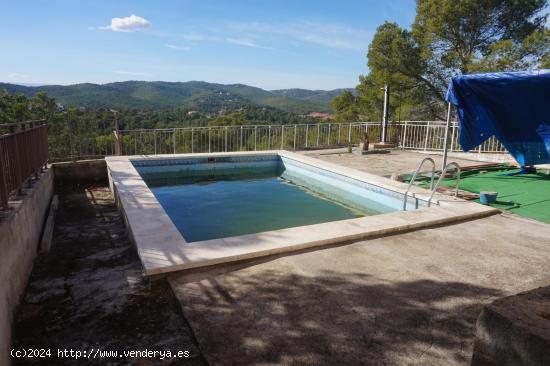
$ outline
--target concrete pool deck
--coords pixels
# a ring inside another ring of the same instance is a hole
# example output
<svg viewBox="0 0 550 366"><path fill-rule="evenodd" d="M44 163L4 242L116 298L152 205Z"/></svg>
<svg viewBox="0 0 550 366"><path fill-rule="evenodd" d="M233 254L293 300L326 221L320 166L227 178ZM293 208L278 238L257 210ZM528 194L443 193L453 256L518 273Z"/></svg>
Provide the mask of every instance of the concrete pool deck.
<svg viewBox="0 0 550 366"><path fill-rule="evenodd" d="M375 154L359 155L347 153L347 149L341 148L339 149L299 151L301 154L332 163L355 169L376 175L388 177L395 173L399 175L408 174L412 173L423 158L428 157L432 158L436 164L436 169L441 169L443 157L436 152L431 152L423 153L396 149L386 154ZM484 154L454 153L454 156L449 156L448 162L456 162L462 167L482 164L489 161L499 162L502 161L508 161L509 154ZM477 160L480 156L484 156L483 160ZM428 170L429 166L427 164L424 169Z"/></svg>
<svg viewBox="0 0 550 366"><path fill-rule="evenodd" d="M181 304L185 316L193 329L204 356L210 364L221 365L241 364L254 365L467 365L472 353L476 320L483 306L496 298L550 284L550 226L515 217L496 215L473 221L358 242L352 244L229 267L204 273L171 275L169 280Z"/></svg>
<svg viewBox="0 0 550 366"><path fill-rule="evenodd" d="M483 306L500 297L550 284L550 225L506 215L496 215L476 220L318 249L268 257L185 274L174 274L149 282L140 275L141 265L107 187L94 186L63 193L56 184L61 200L51 253L39 255L16 322L14 346L27 348L56 347L100 347L106 349L190 349L193 357L173 363L167 360L133 359L126 362L138 365L392 365L469 365L477 318ZM353 158L353 166L369 172L387 170L380 175L390 175L398 165L406 172L413 171L423 155L399 151L383 155ZM331 163L351 166L346 155L339 159L331 156ZM14 360L15 365L38 364L36 359ZM56 364L74 365L77 360L57 359Z"/></svg>
<svg viewBox="0 0 550 366"><path fill-rule="evenodd" d="M366 182L379 188L403 195L407 188L406 184L287 151L266 151L260 152L167 155L157 156L127 156L106 158L111 186L121 209L147 275L157 275L175 271L204 267L318 247L341 242L364 239L488 216L499 212L492 208L439 194L435 194L433 202L440 205L436 207L423 208L413 211L401 211L378 215L264 232L246 235L187 243L134 167L131 161L197 157L254 156L275 154L362 182ZM431 192L417 187L412 187L410 194L414 195L415 199L426 201Z"/></svg>
<svg viewBox="0 0 550 366"><path fill-rule="evenodd" d="M477 319L483 306L500 297L550 284L550 225L508 215L501 214L472 221L367 240L345 245L291 255L272 257L196 273L176 273L169 276L169 281L196 336L205 359L211 364L222 365L240 364L253 365L468 365L472 354ZM414 153L377 155L374 167L383 175L391 174L398 165L406 172L414 170L422 155ZM353 159L353 165L372 172L373 166L366 164L363 157L337 159L336 155L329 158L332 163L350 166L348 159Z"/></svg>

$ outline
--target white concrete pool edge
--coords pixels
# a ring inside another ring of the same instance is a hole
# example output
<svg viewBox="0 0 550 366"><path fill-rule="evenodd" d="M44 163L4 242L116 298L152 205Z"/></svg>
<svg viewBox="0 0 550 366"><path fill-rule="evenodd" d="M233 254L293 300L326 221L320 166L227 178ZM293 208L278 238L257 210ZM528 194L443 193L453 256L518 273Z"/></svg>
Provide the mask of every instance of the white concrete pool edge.
<svg viewBox="0 0 550 366"><path fill-rule="evenodd" d="M483 217L499 212L497 209L443 195L436 194L435 199L440 205L411 211L402 211L358 218L284 229L226 238L187 243L132 164L131 160L147 160L198 157L213 157L259 155L271 155L275 154L396 192L405 194L406 184L287 151L276 151L162 155L116 156L106 158L108 173L111 189L120 208L131 236L137 248L146 275L156 275L169 272L213 265L294 251L341 242L364 239L432 226ZM427 200L430 192L415 186L411 191L418 199Z"/></svg>

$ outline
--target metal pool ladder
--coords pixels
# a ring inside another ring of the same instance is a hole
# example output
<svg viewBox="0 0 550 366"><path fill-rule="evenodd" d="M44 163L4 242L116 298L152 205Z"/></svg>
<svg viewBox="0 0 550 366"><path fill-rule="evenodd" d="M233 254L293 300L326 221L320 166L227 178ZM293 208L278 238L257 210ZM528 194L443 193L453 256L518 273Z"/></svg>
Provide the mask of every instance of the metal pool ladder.
<svg viewBox="0 0 550 366"><path fill-rule="evenodd" d="M404 197L403 207L403 211L406 211L406 208L408 196L409 191L422 167L426 161L429 161L432 165L431 175L430 188L431 190L433 187L433 185L435 173L435 163L433 159L429 157L426 157L421 161L413 175L410 180L406 191ZM414 193L413 196L414 198Z"/></svg>
<svg viewBox="0 0 550 366"><path fill-rule="evenodd" d="M455 188L455 192L454 196L458 198L458 192L461 174L461 169L457 162L449 162L444 168L438 180L433 188L430 196L428 200L428 207L430 207L431 203L431 201L434 195L442 180L446 174L449 167L451 166L455 166L457 173L457 178Z"/></svg>

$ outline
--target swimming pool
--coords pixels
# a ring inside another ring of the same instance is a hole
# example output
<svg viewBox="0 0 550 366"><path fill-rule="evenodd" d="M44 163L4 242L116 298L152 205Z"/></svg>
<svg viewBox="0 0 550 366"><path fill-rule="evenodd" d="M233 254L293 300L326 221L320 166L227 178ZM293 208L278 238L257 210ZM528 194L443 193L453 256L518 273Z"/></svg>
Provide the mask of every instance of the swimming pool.
<svg viewBox="0 0 550 366"><path fill-rule="evenodd" d="M408 211L402 212L405 184L286 151L255 152L116 157L106 157L111 188L123 213L128 229L137 247L146 274L152 275L178 270L207 266L336 243L383 235L492 214L494 209L445 196L436 195L435 206L427 207L428 191L415 187L407 200Z"/></svg>
<svg viewBox="0 0 550 366"><path fill-rule="evenodd" d="M249 159L244 164L237 159L205 162L198 161L189 168L182 165L163 165L153 168L137 165L136 169L187 242L191 242L256 233L267 231L362 217L395 211L393 208L359 194L350 193L337 186L326 185L312 177L305 174L299 169L287 170L281 158L277 154L272 161L266 159L256 162L258 167L251 167Z"/></svg>

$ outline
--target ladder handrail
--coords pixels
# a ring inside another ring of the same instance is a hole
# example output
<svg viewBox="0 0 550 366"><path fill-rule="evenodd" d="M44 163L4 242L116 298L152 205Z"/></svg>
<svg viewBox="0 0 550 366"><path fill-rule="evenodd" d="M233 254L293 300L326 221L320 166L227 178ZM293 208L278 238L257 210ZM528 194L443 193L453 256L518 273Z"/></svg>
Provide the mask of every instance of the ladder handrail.
<svg viewBox="0 0 550 366"><path fill-rule="evenodd" d="M404 197L403 207L403 211L406 211L406 208L408 196L409 191L415 180L420 170L425 162L428 161L432 163L432 171L430 185L430 189L432 189L434 180L435 172L435 162L432 158L428 157L426 157L421 161L410 180L406 191Z"/></svg>
<svg viewBox="0 0 550 366"><path fill-rule="evenodd" d="M428 200L428 207L430 207L432 199L447 171L450 166L455 166L457 173L457 179L455 189L455 197L458 197L458 192L461 174L461 169L458 163L454 162L449 162L444 168L438 180L433 188L430 196Z"/></svg>

